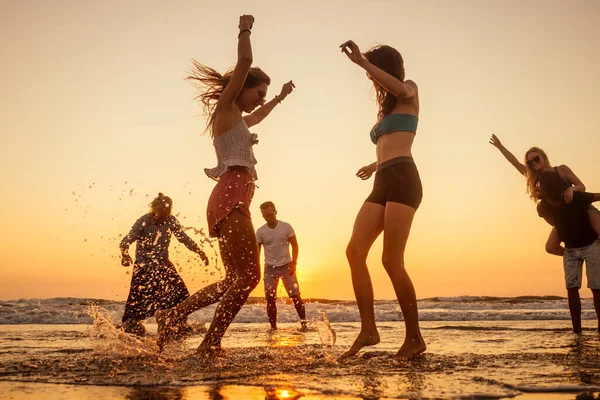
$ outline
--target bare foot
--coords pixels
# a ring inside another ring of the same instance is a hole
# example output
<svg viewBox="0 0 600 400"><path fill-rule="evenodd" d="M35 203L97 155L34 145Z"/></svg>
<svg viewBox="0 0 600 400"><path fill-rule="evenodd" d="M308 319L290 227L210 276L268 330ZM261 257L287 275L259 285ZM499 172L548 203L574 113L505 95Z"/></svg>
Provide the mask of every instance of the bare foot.
<svg viewBox="0 0 600 400"><path fill-rule="evenodd" d="M380 342L380 338L377 329L373 331L368 333L363 333L362 330L358 337L355 340L352 346L339 357L341 359L353 356L357 354L360 350L362 348L366 346L376 345Z"/></svg>
<svg viewBox="0 0 600 400"><path fill-rule="evenodd" d="M157 344L159 348L159 351L161 351L166 343L178 335L180 323L175 316L175 312L172 310L160 310L155 313L155 318L158 325L158 333Z"/></svg>
<svg viewBox="0 0 600 400"><path fill-rule="evenodd" d="M121 326L124 332L126 333L135 335L140 337L144 337L146 334L146 330L141 321L125 321Z"/></svg>
<svg viewBox="0 0 600 400"><path fill-rule="evenodd" d="M197 354L204 358L212 360L218 357L226 357L226 351L220 346L211 346L207 344L204 340L199 346L197 350Z"/></svg>
<svg viewBox="0 0 600 400"><path fill-rule="evenodd" d="M406 338L404 343L394 357L400 359L410 360L416 357L422 353L426 350L426 344L420 334L419 337L411 339Z"/></svg>
<svg viewBox="0 0 600 400"><path fill-rule="evenodd" d="M177 321L176 325L172 326L171 334L168 338L174 340L183 339L187 337L191 336L195 333L194 328L190 325L184 320L182 321Z"/></svg>

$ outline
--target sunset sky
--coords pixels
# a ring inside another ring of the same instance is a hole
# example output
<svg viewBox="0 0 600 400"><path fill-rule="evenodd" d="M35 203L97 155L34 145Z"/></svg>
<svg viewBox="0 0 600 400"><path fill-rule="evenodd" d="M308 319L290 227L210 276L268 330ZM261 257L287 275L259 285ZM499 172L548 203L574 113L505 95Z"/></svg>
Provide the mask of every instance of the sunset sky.
<svg viewBox="0 0 600 400"><path fill-rule="evenodd" d="M419 85L421 112L413 153L424 187L424 199L414 221L405 260L419 297L469 295L565 295L561 258L543 252L549 226L537 216L534 204L525 193L525 180L487 140L493 132L520 160L531 145L545 149L553 165L567 164L593 192L600 192L599 134L600 86L600 2L594 0L422 1L173 1L125 1L26 0L0 2L0 72L0 167L1 208L0 299L74 296L125 300L132 269L120 266L118 242L160 190L172 198L182 225L206 229L206 204L214 183L202 171L217 164L201 107L193 101L196 91L184 78L193 58L222 72L235 65L238 16L251 13L256 19L251 38L255 63L272 77L268 99L278 93L282 84L292 78L297 89L261 124L250 129L261 138L255 149L259 182L251 209L256 229L263 224L258 205L270 199L277 205L280 219L293 224L300 246L298 273L303 297L354 299L345 253L355 216L374 183L354 177L358 168L375 161L375 148L368 135L378 110L366 74L339 52L339 44L351 38L364 50L378 43L395 46L404 56L407 77ZM220 276L214 261L207 269L173 237L171 253L191 291L195 291ZM373 247L369 260L377 300L395 298L381 262L382 238ZM262 281L253 295L262 296Z"/></svg>

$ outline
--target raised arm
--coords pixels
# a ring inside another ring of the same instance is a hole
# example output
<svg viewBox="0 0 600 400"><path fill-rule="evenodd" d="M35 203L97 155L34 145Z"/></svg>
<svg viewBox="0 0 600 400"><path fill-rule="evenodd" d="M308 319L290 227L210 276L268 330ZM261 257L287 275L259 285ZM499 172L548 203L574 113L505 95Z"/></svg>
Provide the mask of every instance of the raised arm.
<svg viewBox="0 0 600 400"><path fill-rule="evenodd" d="M503 146L499 138L493 133L489 143L496 147L513 166L518 170L521 175L526 175L526 166L518 161L518 159L509 151Z"/></svg>
<svg viewBox="0 0 600 400"><path fill-rule="evenodd" d="M282 86L281 92L277 95L270 101L260 107L252 113L243 117L248 127L250 127L259 123L266 117L269 115L276 105L280 104L287 96L287 95L291 93L295 87L294 83L291 80Z"/></svg>
<svg viewBox="0 0 600 400"><path fill-rule="evenodd" d="M242 89L253 61L252 51L250 37L252 26L253 28L254 17L250 15L242 15L239 20L239 27L240 31L238 37L238 58L229 82L221 94L217 103L216 107L228 107L232 106Z"/></svg>
<svg viewBox="0 0 600 400"><path fill-rule="evenodd" d="M359 48L351 39L340 45L341 51L345 53L351 61L355 63L365 70L372 78L388 92L400 99L405 99L413 97L417 92L417 87L415 83L410 80L403 82L372 64L364 57Z"/></svg>

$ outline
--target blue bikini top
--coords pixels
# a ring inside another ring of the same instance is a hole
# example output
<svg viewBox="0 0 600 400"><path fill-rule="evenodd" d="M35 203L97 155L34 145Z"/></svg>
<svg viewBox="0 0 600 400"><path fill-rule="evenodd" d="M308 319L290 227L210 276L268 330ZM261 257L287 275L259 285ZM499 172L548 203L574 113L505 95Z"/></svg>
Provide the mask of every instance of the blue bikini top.
<svg viewBox="0 0 600 400"><path fill-rule="evenodd" d="M399 131L406 131L416 133L418 122L418 117L410 114L388 114L381 119L373 128L370 133L370 136L373 143L376 144L379 137L386 134Z"/></svg>

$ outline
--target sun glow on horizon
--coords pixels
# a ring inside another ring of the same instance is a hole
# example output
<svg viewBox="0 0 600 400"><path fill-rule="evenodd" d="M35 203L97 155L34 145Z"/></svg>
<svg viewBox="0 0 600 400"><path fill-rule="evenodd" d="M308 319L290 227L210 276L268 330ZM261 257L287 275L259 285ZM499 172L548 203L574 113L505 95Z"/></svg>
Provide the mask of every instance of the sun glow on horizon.
<svg viewBox="0 0 600 400"><path fill-rule="evenodd" d="M251 36L255 63L272 77L267 99L277 94L282 84L293 78L297 89L264 121L250 130L261 138L255 149L259 181L251 209L255 229L264 223L257 206L268 199L276 203L279 218L295 227L300 247L298 271L303 298L354 299L345 251L357 212L372 188L373 178L365 183L354 175L359 168L376 160L368 134L377 114L369 80L339 52L338 45L351 38L364 50L376 43L391 44L403 53L407 77L418 83L422 110L413 153L424 187L424 197L413 223L404 261L420 297L471 295L565 295L561 258L545 254L544 246L550 227L538 217L533 203L527 197L523 178L487 140L494 132L519 160L533 144L545 149L554 165L567 164L592 192L600 192L597 150L600 146L595 114L600 106L600 52L598 48L600 3L583 1L567 8L562 1L470 1L449 4L432 1L367 3L351 0L342 19L337 6L312 0L298 8L270 1L246 2L235 0L225 8L201 3L178 7L157 1L142 9L130 2L110 7L88 1L60 3L40 0L33 9L27 3L3 2L0 7L5 22L0 27L3 54L0 134L2 207L0 299L56 297L90 297L125 300L132 273L120 264L118 243L160 191L173 198L175 212L183 226L206 230L206 204L214 184L202 170L217 163L209 135L202 135L206 121L194 98L198 93L184 79L192 57L222 72L235 64L238 14L250 11L257 19ZM223 273L217 250L210 250L211 266L203 268L198 257L172 238L171 255L191 292L220 278ZM377 239L367 260L377 300L396 297L381 262L382 240ZM262 296L262 282L251 295ZM398 15L407 16L396 30ZM203 237L189 230L196 241Z"/></svg>

